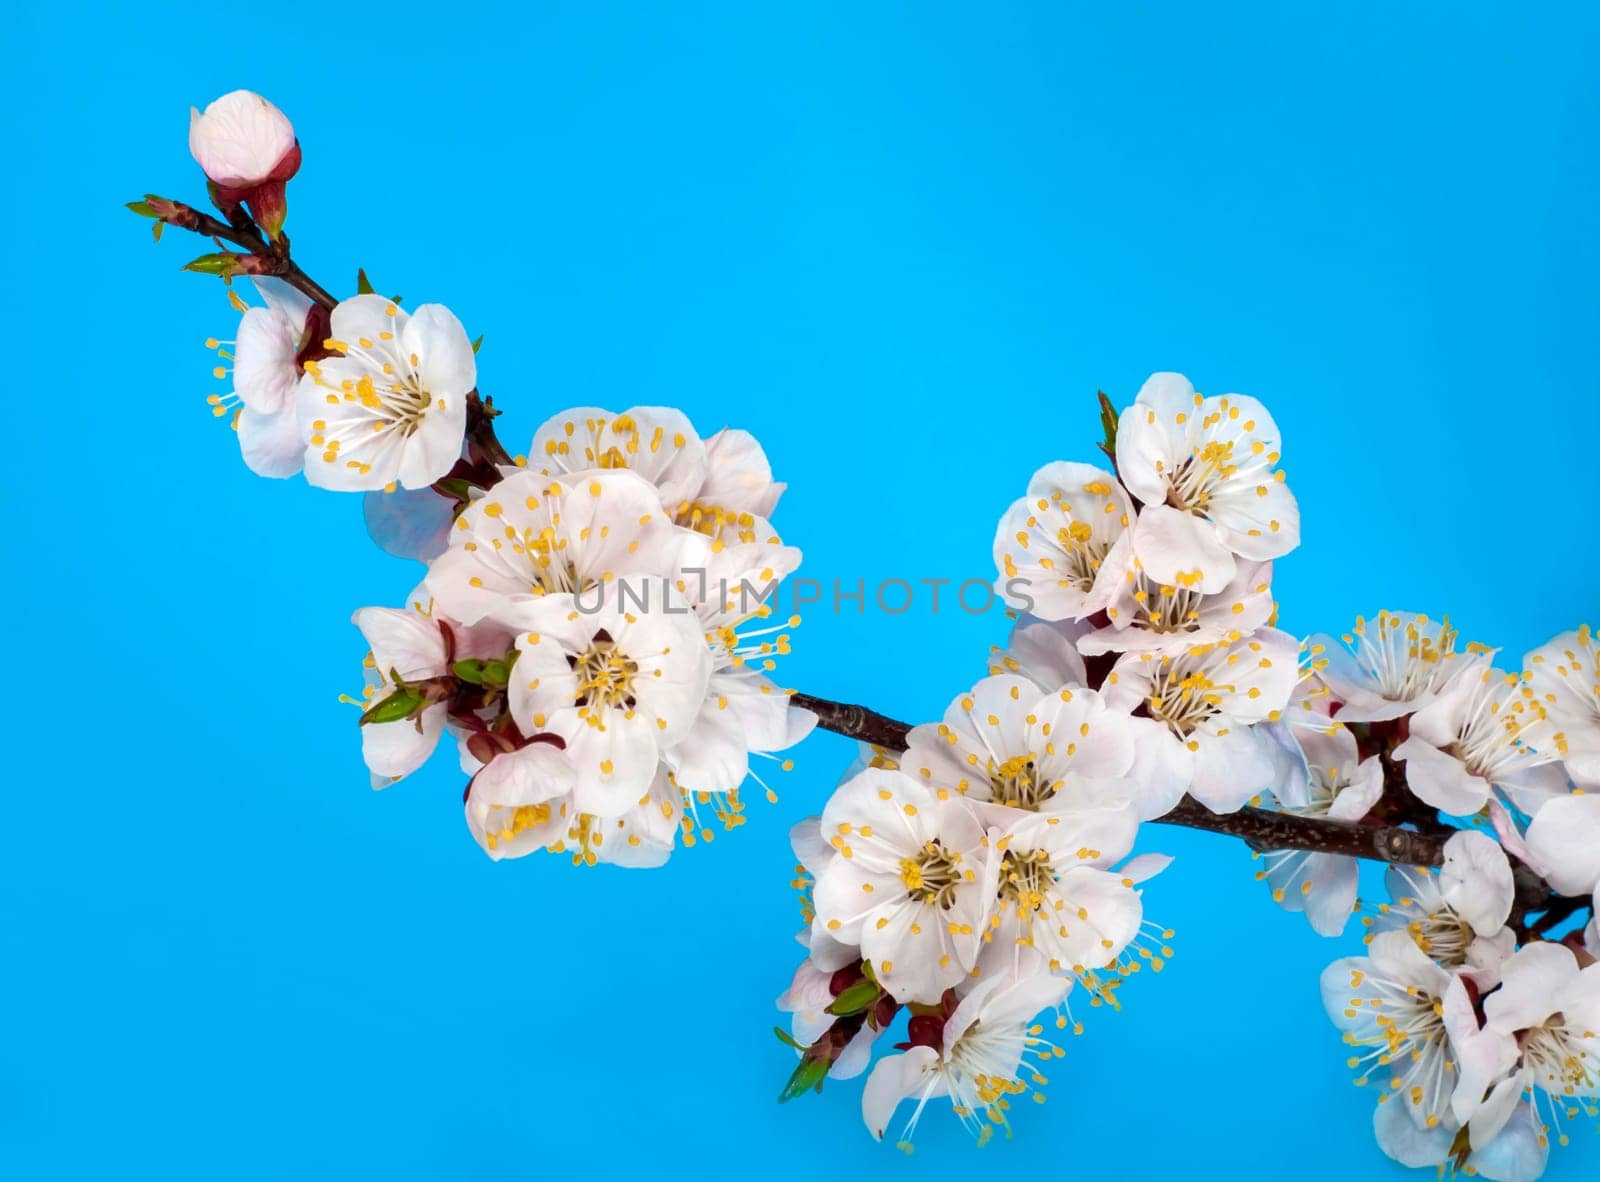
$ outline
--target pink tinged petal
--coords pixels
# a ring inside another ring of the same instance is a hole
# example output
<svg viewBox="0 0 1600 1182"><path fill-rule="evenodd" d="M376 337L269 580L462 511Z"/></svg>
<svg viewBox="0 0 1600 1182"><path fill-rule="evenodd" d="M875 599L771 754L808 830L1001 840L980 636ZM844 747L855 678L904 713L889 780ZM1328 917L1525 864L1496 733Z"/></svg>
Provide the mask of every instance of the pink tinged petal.
<svg viewBox="0 0 1600 1182"><path fill-rule="evenodd" d="M1027 677L1045 691L1054 691L1066 686L1087 684L1083 659L1075 647L1075 638L1083 629L1076 624L1047 622L1024 616L1014 626L1005 651L996 659L991 661L991 672L1014 672Z"/></svg>
<svg viewBox="0 0 1600 1182"><path fill-rule="evenodd" d="M1133 526L1133 547L1135 556L1149 577L1159 583L1208 594L1222 592L1235 577L1237 566L1235 557L1219 539L1215 526L1208 520L1162 504L1152 504L1141 510Z"/></svg>
<svg viewBox="0 0 1600 1182"><path fill-rule="evenodd" d="M895 1110L903 1099L923 1096L931 1085L939 1060L938 1053L930 1047L914 1046L904 1053L885 1057L878 1062L869 1076L862 1093L862 1115L868 1129L875 1139L882 1140Z"/></svg>
<svg viewBox="0 0 1600 1182"><path fill-rule="evenodd" d="M271 414L259 413L247 407L242 409L235 424L242 457L251 471L260 476L280 479L293 476L303 471L304 447L301 441L295 407L292 403L280 412Z"/></svg>
<svg viewBox="0 0 1600 1182"><path fill-rule="evenodd" d="M439 676L445 672L445 642L437 621L414 610L367 607L353 613L351 621L362 633L372 651L378 672L386 679L395 671L403 680L414 681Z"/></svg>
<svg viewBox="0 0 1600 1182"><path fill-rule="evenodd" d="M363 758L372 776L372 786L379 789L417 770L433 752L443 731L447 711L443 703L426 708L417 718L368 725L361 727Z"/></svg>
<svg viewBox="0 0 1600 1182"><path fill-rule="evenodd" d="M832 973L820 970L809 958L798 965L787 990L776 999L775 1005L779 1010L792 1013L804 1010L820 1010L831 1004L833 997L830 987Z"/></svg>
<svg viewBox="0 0 1600 1182"><path fill-rule="evenodd" d="M1446 902L1480 934L1490 934L1502 928L1509 917L1514 895L1514 885L1511 867L1500 844L1480 831L1464 830L1455 834L1446 842L1444 864L1440 874L1440 885Z"/></svg>
<svg viewBox="0 0 1600 1182"><path fill-rule="evenodd" d="M1519 1055L1514 1039L1491 1032L1485 1032L1464 1044L1456 1044L1461 1080L1452 1101L1452 1108L1466 1114L1457 1116L1458 1123L1469 1123L1469 1144L1476 1150L1488 1147L1501 1132L1514 1114L1528 1082L1520 1072L1501 1078L1516 1065ZM1475 1093L1483 1099L1475 1104L1470 1099ZM1455 1097L1466 1097L1458 1107Z"/></svg>
<svg viewBox="0 0 1600 1182"><path fill-rule="evenodd" d="M1527 847L1524 837L1507 809L1498 799L1491 799L1488 806L1488 813L1492 828L1505 851L1526 864L1541 877L1547 877L1548 867Z"/></svg>
<svg viewBox="0 0 1600 1182"><path fill-rule="evenodd" d="M706 477L696 499L737 512L747 512L764 518L771 515L785 486L772 480L770 464L759 442L748 432L736 429L722 429L705 440Z"/></svg>
<svg viewBox="0 0 1600 1182"><path fill-rule="evenodd" d="M1086 867L1070 867L1060 872L1052 895L1066 902L1063 910L1039 914L1034 921L1033 938L1038 950L1068 969L1080 965L1090 968L1101 968L1117 958L1139 931L1143 913L1139 893L1126 885L1119 874Z"/></svg>
<svg viewBox="0 0 1600 1182"><path fill-rule="evenodd" d="M292 405L296 385L299 379L295 361L300 325L292 323L286 316L270 309L251 307L241 317L234 349L234 384L236 393L247 408L265 415L274 414Z"/></svg>
<svg viewBox="0 0 1600 1182"><path fill-rule="evenodd" d="M1565 895L1588 895L1600 884L1600 794L1585 794L1557 797L1540 807L1527 831L1526 843L1538 863L1547 868L1546 876L1554 889Z"/></svg>
<svg viewBox="0 0 1600 1182"><path fill-rule="evenodd" d="M189 140L190 152L209 178L225 188L247 188L269 177L296 145L292 125L279 109L263 97L245 89L228 93L209 104L203 113L192 107Z"/></svg>
<svg viewBox="0 0 1600 1182"><path fill-rule="evenodd" d="M470 783L465 804L469 830L492 859L519 857L557 841L566 831L571 820L563 806L570 781L570 770L563 754L550 744L535 743L514 752L498 754L479 770Z"/></svg>
<svg viewBox="0 0 1600 1182"><path fill-rule="evenodd" d="M1489 782L1469 771L1460 759L1441 750L1414 734L1394 750L1394 758L1405 763L1406 782L1411 791L1422 801L1450 815L1469 816L1481 809L1490 800L1491 788Z"/></svg>

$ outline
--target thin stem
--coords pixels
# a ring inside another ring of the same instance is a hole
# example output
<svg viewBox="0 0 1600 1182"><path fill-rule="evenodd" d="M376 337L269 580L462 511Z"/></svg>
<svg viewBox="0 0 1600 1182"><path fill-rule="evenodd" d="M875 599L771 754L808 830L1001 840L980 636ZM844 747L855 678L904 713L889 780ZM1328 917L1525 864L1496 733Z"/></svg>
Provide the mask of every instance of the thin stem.
<svg viewBox="0 0 1600 1182"><path fill-rule="evenodd" d="M283 234L277 244L269 243L255 226L242 219L236 223L225 222L185 204L163 200L158 207L162 211L160 220L169 225L238 246L260 261L260 273L280 278L330 312L339 302L294 262L290 255L288 238Z"/></svg>

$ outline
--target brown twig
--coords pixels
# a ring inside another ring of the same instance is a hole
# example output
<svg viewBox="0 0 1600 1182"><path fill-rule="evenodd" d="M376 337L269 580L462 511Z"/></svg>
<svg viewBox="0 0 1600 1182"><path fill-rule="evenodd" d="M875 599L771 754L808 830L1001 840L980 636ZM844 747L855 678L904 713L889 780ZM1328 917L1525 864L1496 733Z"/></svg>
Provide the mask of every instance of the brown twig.
<svg viewBox="0 0 1600 1182"><path fill-rule="evenodd" d="M242 218L232 222L225 222L185 204L151 197L146 202L157 211L160 220L169 225L237 246L258 261L256 273L280 278L330 312L339 302L291 259L288 235L281 235L277 243L269 243L255 226Z"/></svg>
<svg viewBox="0 0 1600 1182"><path fill-rule="evenodd" d="M1303 850L1404 865L1437 867L1443 864L1445 843L1454 830L1442 825L1423 833L1397 824L1366 824L1310 817L1248 806L1227 814L1214 813L1195 799L1187 797L1155 822L1239 837L1255 850ZM821 728L894 751L904 750L910 725L858 705L795 693L790 700L816 714ZM1520 863L1514 863L1518 917L1553 909L1563 897L1556 895L1542 878ZM1564 915L1574 914L1586 901L1572 899Z"/></svg>

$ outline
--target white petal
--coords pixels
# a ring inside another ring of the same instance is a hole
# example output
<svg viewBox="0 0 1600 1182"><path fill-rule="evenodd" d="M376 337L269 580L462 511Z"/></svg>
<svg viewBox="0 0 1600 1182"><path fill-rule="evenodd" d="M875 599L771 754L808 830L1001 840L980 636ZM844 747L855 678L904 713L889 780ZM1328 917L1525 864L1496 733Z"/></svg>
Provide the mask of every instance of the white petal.
<svg viewBox="0 0 1600 1182"><path fill-rule="evenodd" d="M895 1110L903 1099L923 1094L938 1063L938 1054L931 1047L915 1046L904 1053L885 1057L876 1064L863 1089L862 1100L863 1119L873 1137L881 1141Z"/></svg>
<svg viewBox="0 0 1600 1182"><path fill-rule="evenodd" d="M1548 870L1547 877L1552 887L1562 894L1581 895L1592 893L1600 883L1600 792L1556 798L1543 805L1535 815L1526 835L1527 846Z"/></svg>

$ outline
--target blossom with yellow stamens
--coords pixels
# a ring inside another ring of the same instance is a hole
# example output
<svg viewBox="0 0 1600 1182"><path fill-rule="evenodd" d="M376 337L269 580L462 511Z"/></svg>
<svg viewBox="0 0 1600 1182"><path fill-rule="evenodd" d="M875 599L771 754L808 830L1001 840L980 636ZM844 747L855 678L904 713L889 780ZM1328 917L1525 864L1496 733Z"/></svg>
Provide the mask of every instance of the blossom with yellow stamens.
<svg viewBox="0 0 1600 1182"><path fill-rule="evenodd" d="M1025 496L1015 502L1001 518L992 547L998 573L995 586L999 594L1042 620L1068 620L1088 615L1091 593L1101 579L1107 557L1130 523L1133 508L1127 494L1113 474L1083 463L1052 462L1033 474Z"/></svg>
<svg viewBox="0 0 1600 1182"><path fill-rule="evenodd" d="M1227 585L1235 575L1235 556L1261 561L1282 557L1299 544L1299 510L1279 465L1281 440L1274 419L1256 399L1236 394L1203 397L1182 374L1157 373L1149 379L1119 418L1115 445L1118 474L1129 492L1152 511L1134 543L1139 560L1157 583L1213 593Z"/></svg>
<svg viewBox="0 0 1600 1182"><path fill-rule="evenodd" d="M872 963L878 982L898 1001L936 1003L946 989L965 978L974 966L994 887L986 877L988 857L980 824L960 799L943 799L904 772L868 769L838 788L821 814L820 832L838 854L821 867L813 891L817 924L833 941L860 946L861 956Z"/></svg>
<svg viewBox="0 0 1600 1182"><path fill-rule="evenodd" d="M471 343L459 320L443 305L423 304L410 315L386 298L366 293L341 302L332 313L327 359L307 363L296 393L307 480L318 487L347 491L382 489L396 483L408 488L422 488L445 476L460 458L466 422L467 396L476 386L476 363Z"/></svg>

